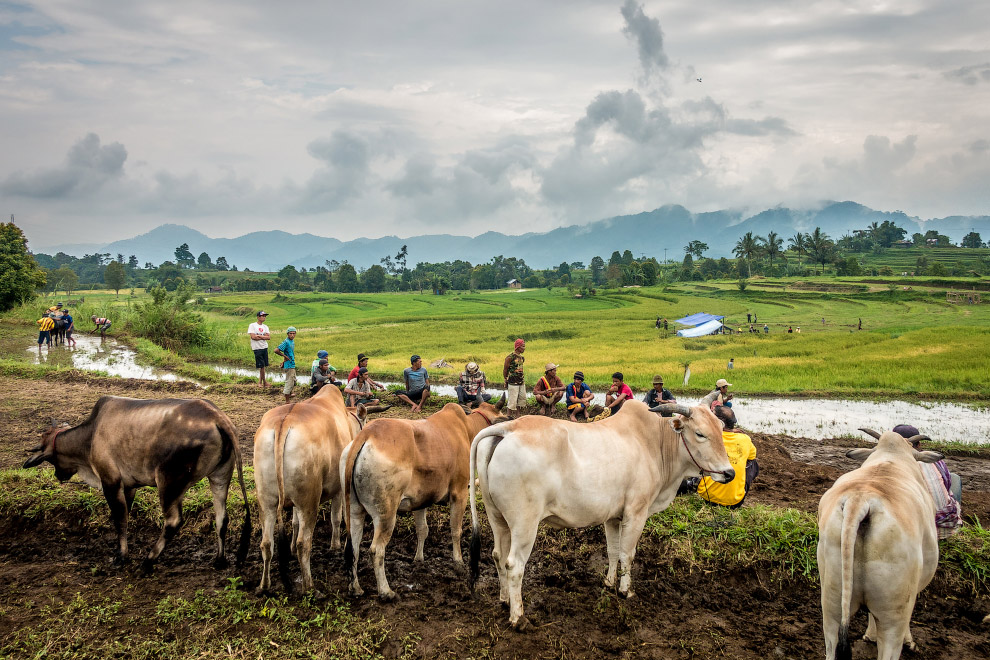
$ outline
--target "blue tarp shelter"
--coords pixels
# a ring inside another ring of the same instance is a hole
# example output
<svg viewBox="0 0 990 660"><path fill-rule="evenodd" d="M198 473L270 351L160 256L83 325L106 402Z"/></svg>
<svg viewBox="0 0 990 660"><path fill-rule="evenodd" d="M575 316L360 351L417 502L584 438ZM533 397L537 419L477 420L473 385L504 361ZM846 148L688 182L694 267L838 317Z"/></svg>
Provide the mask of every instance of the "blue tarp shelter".
<svg viewBox="0 0 990 660"><path fill-rule="evenodd" d="M724 318L724 316L717 316L702 312L701 312L673 321L676 323L691 326L696 326L710 322L714 320L720 320Z"/></svg>
<svg viewBox="0 0 990 660"><path fill-rule="evenodd" d="M677 336L682 337L697 337L714 334L722 328L721 316L714 319L692 328L687 328L677 331Z"/></svg>

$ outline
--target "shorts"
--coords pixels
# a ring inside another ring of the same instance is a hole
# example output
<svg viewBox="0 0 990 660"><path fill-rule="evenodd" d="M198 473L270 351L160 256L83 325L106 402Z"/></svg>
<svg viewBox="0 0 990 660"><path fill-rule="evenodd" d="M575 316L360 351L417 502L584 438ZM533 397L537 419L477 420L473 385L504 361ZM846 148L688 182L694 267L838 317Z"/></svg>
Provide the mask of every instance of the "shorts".
<svg viewBox="0 0 990 660"><path fill-rule="evenodd" d="M112 325L112 322L108 322L97 327L102 332L109 330Z"/></svg>
<svg viewBox="0 0 990 660"><path fill-rule="evenodd" d="M296 383L296 368L290 368L284 370L286 380L285 381L285 385L283 389L283 394L287 395L291 394Z"/></svg>
<svg viewBox="0 0 990 660"><path fill-rule="evenodd" d="M526 394L525 383L517 385L509 384L507 387L507 406L509 410L516 410L517 408L526 404Z"/></svg>
<svg viewBox="0 0 990 660"><path fill-rule="evenodd" d="M253 351L255 358L255 364L256 368L264 368L269 366L269 357L268 348L261 349L254 349Z"/></svg>
<svg viewBox="0 0 990 660"><path fill-rule="evenodd" d="M73 328L70 327L65 330L64 335L67 339L71 338L73 332Z"/></svg>
<svg viewBox="0 0 990 660"><path fill-rule="evenodd" d="M39 332L39 336L37 342L39 346L43 343L51 344L52 342L50 331L44 330Z"/></svg>
<svg viewBox="0 0 990 660"><path fill-rule="evenodd" d="M423 388L423 389L412 391L403 391L396 393L399 395L406 395L409 399L415 403L418 403L422 400L424 393L428 391L428 388Z"/></svg>

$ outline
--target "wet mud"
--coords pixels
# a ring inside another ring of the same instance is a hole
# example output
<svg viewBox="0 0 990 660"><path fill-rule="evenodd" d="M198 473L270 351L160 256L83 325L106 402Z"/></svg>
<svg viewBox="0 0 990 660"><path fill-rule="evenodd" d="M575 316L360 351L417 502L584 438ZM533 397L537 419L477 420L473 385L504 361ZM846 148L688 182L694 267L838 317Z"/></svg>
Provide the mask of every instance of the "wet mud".
<svg viewBox="0 0 990 660"><path fill-rule="evenodd" d="M529 633L513 633L498 599L497 575L490 559L490 533L483 518L482 576L472 596L465 572L453 566L445 508L435 506L428 514L430 529L425 562L414 562L415 529L410 516L401 516L386 556L386 571L401 600L383 606L374 595L374 576L369 556L370 526L366 529L359 574L367 595L357 600L349 597L341 552L329 550L329 515L324 513L316 532L312 571L321 591L347 601L360 619L387 621L389 632L380 650L388 658L403 653L402 640L415 635L415 657L582 658L819 658L824 654L818 586L800 577L783 576L766 566L689 565L674 559L661 542L645 538L639 545L632 576L636 597L626 601L604 586L605 542L603 529L542 531L527 567L523 590L527 615L535 626ZM87 522L52 512L28 525L19 518L1 520L0 562L0 645L18 630L38 624L44 616L42 608L24 608L24 602L67 602L76 597L125 599L130 614L151 613L168 594L190 597L198 590L222 589L231 577L242 576L246 590L256 586L260 569L257 529L245 567L217 571L209 567L215 544L209 510L187 521L151 577L141 577L136 566L112 567L115 534L109 524L95 532ZM0 380L0 423L7 432L0 444L0 468L18 467L43 426L54 416L73 424L83 420L99 395L116 394L143 398L202 395L192 384L96 379L69 373L47 380ZM754 434L762 473L746 502L816 511L819 498L841 473L856 466L843 457L850 440L823 441ZM904 651L904 658L990 658L990 628L981 621L990 610L990 598L940 571L919 598L911 624L918 651ZM256 385L213 389L206 395L233 418L249 457L254 430L266 410L283 402L276 389L262 391ZM964 515L990 521L990 459L949 459L952 468L965 474ZM160 533L149 517L133 517L130 536L132 551L144 554ZM122 616L101 635L155 634L131 630ZM854 644L854 658L875 657L875 647L859 640ZM851 634L858 640L865 630L866 616L856 616ZM465 518L463 549L466 555L470 516ZM384 415L406 416L406 410L395 408ZM86 488L72 482L60 488Z"/></svg>

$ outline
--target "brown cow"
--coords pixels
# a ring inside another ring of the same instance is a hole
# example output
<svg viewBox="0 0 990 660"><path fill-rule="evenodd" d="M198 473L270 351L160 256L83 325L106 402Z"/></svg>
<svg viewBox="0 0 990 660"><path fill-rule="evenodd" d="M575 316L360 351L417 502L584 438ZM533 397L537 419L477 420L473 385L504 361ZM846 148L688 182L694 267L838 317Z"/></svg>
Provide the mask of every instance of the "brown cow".
<svg viewBox="0 0 990 660"><path fill-rule="evenodd" d="M245 508L245 517L237 559L243 562L250 536L250 518L236 429L230 419L211 402L203 399L173 399L143 400L106 395L98 400L87 420L75 427L53 425L43 433L41 443L23 466L28 469L47 461L54 465L56 477L64 483L77 473L88 485L103 490L118 536L120 563L128 559L127 530L128 517L137 487L157 486L165 522L162 533L143 564L144 571L150 571L168 542L178 531L182 523L181 499L191 485L207 476L212 491L218 544L214 565L218 568L226 567L225 540L228 523L226 501L233 470L236 464Z"/></svg>
<svg viewBox="0 0 990 660"><path fill-rule="evenodd" d="M387 603L397 597L388 584L384 569L384 552L393 532L397 511L413 511L417 531L417 550L414 561L422 561L424 544L427 536L426 507L449 500L451 537L455 564L463 564L460 546L462 521L467 503L469 475L469 451L473 437L482 429L496 422L505 401L504 397L495 405L482 403L470 412L451 402L429 418L420 420L382 419L370 423L346 450L342 459L343 482L346 486L348 536L345 548L345 567L352 569L351 595L361 596L363 592L358 581L357 562L366 513L372 516L374 527L372 546L376 579L380 598Z"/></svg>
<svg viewBox="0 0 990 660"><path fill-rule="evenodd" d="M275 532L283 540L282 509L293 506L293 529L290 552L296 554L301 568L303 589L309 591L313 586L310 564L313 536L320 504L331 499L331 548L340 548L339 527L343 506L339 467L341 452L361 430L368 412L377 412L390 406L346 408L340 390L335 387L323 387L315 396L302 402L283 405L266 412L255 435L254 448L255 476L262 531L261 550L263 561L262 575L258 590L265 593L270 587L270 573ZM280 571L287 590L291 588L286 570L288 557L280 553Z"/></svg>

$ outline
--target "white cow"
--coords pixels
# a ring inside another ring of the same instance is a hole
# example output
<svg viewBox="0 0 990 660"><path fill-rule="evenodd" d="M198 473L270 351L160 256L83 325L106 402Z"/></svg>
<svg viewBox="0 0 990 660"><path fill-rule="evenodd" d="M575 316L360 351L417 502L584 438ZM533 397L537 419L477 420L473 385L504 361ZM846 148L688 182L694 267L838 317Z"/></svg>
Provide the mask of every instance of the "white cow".
<svg viewBox="0 0 990 660"><path fill-rule="evenodd" d="M819 507L819 540L817 552L822 591L823 628L827 660L852 657L847 633L850 619L863 604L870 610L866 639L877 642L879 659L899 659L904 643L914 648L910 630L910 617L918 594L928 585L938 566L938 548L934 503L924 483L918 461L931 463L943 459L938 452L913 450L909 442L927 438L919 435L907 441L898 434L889 431L879 436L876 449L854 449L846 453L849 458L866 461L861 467L840 477L822 497Z"/></svg>
<svg viewBox="0 0 990 660"><path fill-rule="evenodd" d="M613 586L620 565L619 594L632 597L630 569L647 517L669 506L683 478L705 471L724 484L735 478L722 441L722 424L704 403L693 408L669 403L651 409L641 402L628 401L618 415L590 424L576 424L566 421L530 416L493 426L478 433L471 446L471 476L477 471L484 503L494 538L493 558L499 574L500 600L510 606L510 622L516 630L524 630L530 625L523 613L521 587L523 575L541 521L558 528L579 528L605 524L609 565L605 585ZM472 517L471 569L473 582L477 579L480 542L475 496L475 480L471 480L469 499ZM671 419L662 418L657 412L676 413Z"/></svg>

